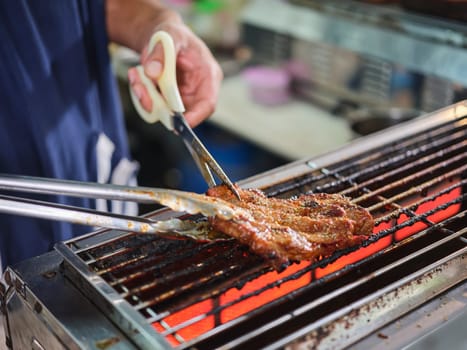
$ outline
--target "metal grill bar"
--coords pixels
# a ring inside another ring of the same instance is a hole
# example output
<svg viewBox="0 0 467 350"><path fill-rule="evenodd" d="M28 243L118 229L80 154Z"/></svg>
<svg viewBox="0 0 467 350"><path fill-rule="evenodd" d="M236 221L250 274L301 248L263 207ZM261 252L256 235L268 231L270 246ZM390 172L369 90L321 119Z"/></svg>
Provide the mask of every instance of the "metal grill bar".
<svg viewBox="0 0 467 350"><path fill-rule="evenodd" d="M355 183L350 187L340 192L342 195L347 195L372 184L383 182L385 179L412 169L417 166L421 166L428 163L441 158L454 151L465 152L467 148L467 140L446 148L435 153L421 158L417 158L412 162L408 163L393 170L385 172L381 175L359 183ZM354 179L365 176L365 174L372 173L378 168L389 168L391 165L386 163L393 161L394 163L398 163L392 157L391 160L387 162L383 162L377 165L375 165L366 169L362 172L358 172L347 177L345 181L352 183ZM467 157L464 153L458 156L461 159ZM460 159L456 159L453 162Z"/></svg>
<svg viewBox="0 0 467 350"><path fill-rule="evenodd" d="M157 240L154 236L151 237L147 235L148 239L137 241L132 240L131 238L144 237L133 233L132 235L127 235L124 239L114 240L113 244L101 247L91 250L82 251L79 255L82 256L87 256L86 262L89 266L93 267L99 271L104 265L105 267L107 261L113 261L125 259L137 249ZM112 246L112 250L108 248ZM105 249L98 249L103 248Z"/></svg>
<svg viewBox="0 0 467 350"><path fill-rule="evenodd" d="M132 289L126 294L121 295L127 297L133 294L138 294L155 288L161 285L171 285L174 280L178 279L202 272L205 268L210 268L217 265L214 257L218 256L217 263L219 259L226 258L228 254L234 256L234 260L238 258L241 261L240 257L241 253L233 255L232 252L227 251L223 255L220 254L210 258L204 259L204 261L194 266L185 269L177 270L168 273L147 283L143 283ZM170 288L167 292L160 294L144 303L136 306L140 309L154 304L181 293L187 289L191 289L204 284L211 283L220 277L228 275L228 272L238 271L245 268L242 264L229 264L226 268L216 269L208 274L203 274L197 279L188 283L176 284L177 288Z"/></svg>
<svg viewBox="0 0 467 350"><path fill-rule="evenodd" d="M386 215L378 218L375 222L376 225L378 225L382 222L398 218L400 214L408 212L412 212L421 205L425 203L430 202L436 199L438 197L450 193L452 190L460 188L467 185L467 180L462 180L460 182L448 187L441 191L430 196L428 196L421 200L414 202L409 206L403 207L398 206L398 209L391 211ZM393 204L394 196L378 203L369 208L370 212L374 212L375 210L385 206L389 204ZM438 206L438 210L446 209L442 206ZM465 194L458 200L463 201ZM455 204L459 202L455 202L450 204Z"/></svg>
<svg viewBox="0 0 467 350"><path fill-rule="evenodd" d="M396 155L389 158L382 158L384 160L373 165L365 165L364 171L356 171L345 177L345 175L349 170L339 172L334 169L326 171L325 177L334 176L337 180L315 188L315 191L323 192L338 188L343 185L348 186L349 184L354 186L345 190L343 194L348 195L358 188L363 188L374 183L381 182L385 179L408 170L417 166L421 166L430 162L437 158L439 159L453 151L462 152L467 146L467 141L465 141L465 132L464 137L458 141L462 141L453 147L449 147L445 144L441 144L434 142L428 146L421 148L415 148L415 152L410 149L398 148ZM430 151L435 151L441 146L447 146L431 156L421 157ZM357 179L364 179L382 172L384 174L361 183ZM452 160L451 162L459 161L466 157L465 152L457 156L458 158ZM444 165L444 161L439 167L448 166L449 164ZM394 170L387 171L394 168Z"/></svg>
<svg viewBox="0 0 467 350"><path fill-rule="evenodd" d="M381 187L365 194L352 202L356 203L360 203L370 198L401 186L406 185L412 181L417 180L428 174L430 174L436 171L446 167L467 158L467 154L463 154L465 155L458 156L454 158L437 165L427 168L421 171L411 175L405 177L399 180ZM404 197L407 197L408 195L422 192L423 189L428 187L432 183L440 182L446 180L454 175L461 175L463 171L467 170L467 164L455 170L450 172L432 180L425 184L421 184L421 187L413 188L403 194ZM402 194L398 196L400 198Z"/></svg>
<svg viewBox="0 0 467 350"><path fill-rule="evenodd" d="M360 169L375 170L379 170L394 166L410 157L417 158L422 151L436 149L441 149L451 143L459 142L465 141L465 135L467 128L467 116L463 116L451 121L447 122L398 140L394 145L385 145L381 147L377 147L372 150L356 156L350 161L347 159L332 164L327 171L320 174L307 174L303 176L295 178L288 182L284 182L265 189L267 192L272 197L280 196L294 191L298 188L305 188L312 183L318 184L322 181L326 181L322 188L317 185L312 189L318 192L324 192L328 190L336 188L339 182L331 181L330 177L338 178L333 174L351 174Z"/></svg>
<svg viewBox="0 0 467 350"><path fill-rule="evenodd" d="M123 261L116 265L112 265L105 269L99 271L99 274L103 275L107 273L117 273L121 271L129 270L129 273L118 273L122 276L111 281L111 285L128 283L145 275L163 269L173 263L175 259L162 259L156 255L153 256L148 254L146 255L141 255L133 259ZM188 253L191 255L196 254L200 254L202 250L209 249L209 247L213 245L202 245L196 246ZM188 257L187 254L176 254L176 259L181 260ZM231 245L226 245L226 250L230 248ZM202 264L209 264L205 260ZM223 247L223 245L218 245L218 247ZM212 259L215 257L211 257L207 259Z"/></svg>
<svg viewBox="0 0 467 350"><path fill-rule="evenodd" d="M177 289L172 289L165 293L157 296L148 301L142 303L136 306L137 311L156 304L170 298L189 290L192 290L203 286L213 282L219 278L225 279L225 276L235 271L241 270L243 266L240 262L240 264L228 266L226 269L221 269L214 272L209 276L204 276L193 282L184 284L181 286L177 286ZM149 288L155 287L158 281L154 281L154 282L137 289L130 292L132 293L137 293ZM181 273L186 276L189 274ZM169 281L171 279L166 279ZM126 295L121 295L124 297Z"/></svg>
<svg viewBox="0 0 467 350"><path fill-rule="evenodd" d="M118 263L97 271L101 275L108 280L110 285L122 290L121 296L130 301L137 309L142 310L150 306L175 297L188 290L214 282L218 279L222 280L227 278L233 271L245 271L245 265L228 263L222 269L211 271L207 274L205 270L219 265L219 260L243 261L248 260L253 264L249 265L247 270L260 268L263 275L265 268L260 266L263 264L261 259L252 256L249 258L245 256L245 248L234 245L232 240L222 243L201 244L194 247L190 246L184 251L177 250L162 259L153 251L146 249L146 254L122 263ZM202 256L195 265L181 270L172 270L168 268L180 261L186 261L193 256ZM202 276L199 280L181 284L172 282L197 273ZM219 292L205 294L195 301L201 301L219 294ZM149 295L156 294L154 298L149 297L145 298L140 297L145 293ZM209 250L216 248L216 254L209 255ZM133 284L137 286L129 289L124 286ZM169 286L169 288L160 290L159 286ZM144 282L138 284L138 279ZM119 274L123 277L114 277ZM99 261L106 264L105 260ZM106 254L105 259L110 257ZM269 266L265 269L270 270Z"/></svg>
<svg viewBox="0 0 467 350"><path fill-rule="evenodd" d="M376 241L380 238L396 232L401 229L412 226L414 224L423 220L439 211L441 211L452 205L459 204L465 201L467 197L465 194L463 196L452 201L446 203L437 208L428 211L420 215L417 215L408 220L407 220L400 224L396 225L392 228L380 231L377 235L372 236L371 240ZM467 216L465 211L452 217L452 220L462 220ZM443 224L434 224L432 225L445 231ZM445 224L451 221L450 219L445 219L444 224ZM417 232L410 237L417 238ZM454 232L448 230L449 234ZM420 232L426 233L424 230Z"/></svg>
<svg viewBox="0 0 467 350"><path fill-rule="evenodd" d="M101 275L107 274L116 273L120 270L129 269L135 264L153 262L152 269L156 269L161 268L180 259L186 258L198 252L204 247L200 246L196 246L193 242L187 241L182 242L159 239L153 235L152 239L139 241L135 244L128 244L123 250L119 249L117 254L104 254L95 259L93 263L98 263L96 267L98 269L97 273ZM166 257L162 261L160 254L169 249L176 253ZM117 263L115 259L117 255L121 257Z"/></svg>
<svg viewBox="0 0 467 350"><path fill-rule="evenodd" d="M75 250L75 254L80 255L80 254L89 252L94 250L102 246L104 242L100 242L93 245L87 246L84 248L77 249ZM136 234L132 232L128 232L126 233L118 236L111 239L106 240L105 242L106 246L107 244L111 244L117 241L121 241L124 240L128 237L135 235Z"/></svg>
<svg viewBox="0 0 467 350"><path fill-rule="evenodd" d="M159 322L168 316L176 312L183 310L189 306L202 301L215 298L230 289L233 285L225 285L224 287L220 287L214 290L208 291L201 295L200 297L193 301L187 301L178 305L174 308L160 312L157 316L150 319L150 322ZM239 279L244 283L255 279L272 270L270 266L256 266L243 275L239 275ZM239 298L233 303L226 304L225 306L216 308L206 313L200 315L186 322L185 324L192 324L207 317L217 314L224 309L248 298ZM176 326L168 329L169 330L179 329L184 328ZM254 295L258 295L256 292Z"/></svg>

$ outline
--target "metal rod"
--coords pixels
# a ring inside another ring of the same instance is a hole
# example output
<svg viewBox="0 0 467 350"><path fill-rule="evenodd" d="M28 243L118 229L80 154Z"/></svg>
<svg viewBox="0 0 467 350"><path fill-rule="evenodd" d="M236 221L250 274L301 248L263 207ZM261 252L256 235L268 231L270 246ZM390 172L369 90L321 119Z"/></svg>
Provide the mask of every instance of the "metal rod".
<svg viewBox="0 0 467 350"><path fill-rule="evenodd" d="M365 153L365 156L358 158L351 162L345 162L339 166L327 172L324 172L320 175L306 178L302 180L304 185L312 181L317 182L330 176L331 175L343 173L357 166L363 167L364 171L358 173L363 175L374 170L384 169L384 167L392 167L400 161L409 159L414 157L418 158L422 152L428 153L437 148L445 148L445 144L458 140L465 143L465 134L461 131L453 133L452 125L449 124L444 127L430 131L433 140L428 144L423 145L423 147L417 146L417 143L422 141L426 138L425 134L413 137L401 142L400 140L393 147L386 147L370 152ZM334 187L338 184L333 182L316 188L316 190L323 191L330 187ZM352 175L338 181L348 183L349 178L351 180L358 175L352 171ZM417 150L417 153L410 153L406 151L412 149ZM370 167L366 165L373 162L376 161L376 164ZM438 136L448 133L446 136ZM387 158L387 161L380 161ZM390 155L395 153L395 157Z"/></svg>
<svg viewBox="0 0 467 350"><path fill-rule="evenodd" d="M368 199L391 189L397 188L398 186L410 183L411 181L419 179L428 174L431 174L440 169L445 168L454 163L467 157L466 155L460 155L445 161L426 168L418 172L402 178L399 180L388 184L384 186L379 187L373 191L369 192L358 198L358 200L352 200L353 203L358 203L364 200ZM447 179L454 174L462 174L463 170L467 169L467 165L464 165L449 173L445 173L438 178L447 180Z"/></svg>
<svg viewBox="0 0 467 350"><path fill-rule="evenodd" d="M404 192L399 193L396 195L379 202L367 209L371 212L384 207L397 201L399 201L412 195L421 193L425 190L436 184L446 181L446 177L449 177L449 175L459 175L461 172L457 170L446 174L442 176L413 187L408 190ZM449 192L444 191L440 191L429 197L417 202L411 203L410 207L415 207L428 201L433 200L438 197ZM447 187L452 190L463 185L467 183L467 180L463 180L453 186Z"/></svg>
<svg viewBox="0 0 467 350"><path fill-rule="evenodd" d="M434 194L430 196L414 202L407 206L406 207L398 205L397 206L398 208L390 212L386 215L379 217L375 221L375 226L378 226L382 222L386 221L390 219L396 219L403 213L407 211L413 211L421 205L428 202L432 201L439 197L452 191L455 189L467 184L467 179L466 179L446 188L441 191ZM396 199L394 197L388 198L369 208L370 213L371 212L382 207L389 205L396 205L396 204L392 202ZM440 211L443 208L437 207Z"/></svg>
<svg viewBox="0 0 467 350"><path fill-rule="evenodd" d="M135 309L140 310L152 306L168 299L174 297L183 293L184 292L207 285L207 284L220 279L225 279L225 276L229 276L229 274L234 273L244 267L241 263L233 264L219 270L211 272L209 275L205 275L200 277L196 280L186 283L174 289L169 290L164 293L158 295L149 300L145 301L141 304L135 305ZM157 286L156 281L131 290L128 295L122 294L123 297L127 298L135 293L140 293L148 290Z"/></svg>
<svg viewBox="0 0 467 350"><path fill-rule="evenodd" d="M118 236L107 239L106 241L88 245L82 248L76 248L76 249L72 251L77 255L83 255L83 253L89 254L89 252L100 247L105 246L114 242L114 241L123 240L130 236L131 236L135 233L133 232L127 232L123 233L118 235ZM98 234L103 232L100 230L93 232L90 233L92 234L86 234L82 236L77 237L73 239L73 242L78 242L80 238L81 239L84 239L83 236L89 237L94 235L95 232ZM92 260L95 261L93 256Z"/></svg>
<svg viewBox="0 0 467 350"><path fill-rule="evenodd" d="M341 192L341 194L346 195L350 193L354 192L369 185L383 180L388 177L401 173L407 170L412 169L417 165L423 165L438 158L441 158L446 155L447 152L452 151L456 151L467 146L467 142L463 142L453 146L439 151L421 158L417 158L415 162L410 162L402 166L396 168L390 171L388 171L379 176L375 178L373 177L367 181L361 182L350 187ZM348 181L348 179L353 179L363 175L369 174L372 170L376 170L386 167L390 166L381 162L372 167L367 167L362 171L358 173L354 173L347 178L343 178L343 181ZM392 162L395 158L391 159Z"/></svg>
<svg viewBox="0 0 467 350"><path fill-rule="evenodd" d="M150 250L145 256L138 256L133 259L122 261L115 265L110 262L106 268L95 271L100 275L108 273L119 273L124 269L130 266L138 266L139 268L133 273L125 275L117 280L112 281L111 284L123 283L127 283L146 274L151 273L154 271L163 269L168 266L178 261L189 258L196 254L200 254L204 251L209 251L215 243L217 248L220 244L216 242L210 244L188 245L182 249L177 249L175 253L169 257L162 257L154 250ZM212 259L209 256L199 264L206 266L206 260ZM227 251L231 248L231 244L225 244L225 250Z"/></svg>
<svg viewBox="0 0 467 350"><path fill-rule="evenodd" d="M230 219L239 215L243 210L232 206L220 199L190 192L166 189L143 187L132 187L110 184L105 184L35 177L23 176L4 174L0 174L0 189L12 191L17 191L33 193L65 195L77 197L126 201L132 201L142 203L158 203L168 207L175 211L186 212L192 214L196 214L200 213L206 216L218 216L226 219Z"/></svg>
<svg viewBox="0 0 467 350"><path fill-rule="evenodd" d="M0 212L51 220L64 221L89 226L95 226L121 230L125 231L145 233L156 233L160 234L168 232L179 232L190 228L190 223L175 219L163 221L153 221L149 219L128 216L75 207L40 201L14 197L0 195Z"/></svg>
<svg viewBox="0 0 467 350"><path fill-rule="evenodd" d="M162 286L163 285L167 286L174 280L183 276L189 276L194 273L197 273L210 266L215 266L218 262L220 258L225 258L231 252L224 252L222 255L218 254L207 257L201 262L197 263L196 265L182 270L178 270L164 273L163 277L154 278L155 274L151 275L154 271L161 270L172 263L174 262L172 261L165 262L166 259L153 264L147 267L139 268L134 272L123 276L109 283L113 286L121 284L127 284L135 279L137 279L146 276L151 276L149 284ZM187 257L180 253L182 259ZM120 272L113 269L109 272ZM98 271L98 274L102 275L102 271ZM139 285L143 288L144 288L144 285ZM130 290L128 294L132 294ZM146 264L146 261L142 262Z"/></svg>

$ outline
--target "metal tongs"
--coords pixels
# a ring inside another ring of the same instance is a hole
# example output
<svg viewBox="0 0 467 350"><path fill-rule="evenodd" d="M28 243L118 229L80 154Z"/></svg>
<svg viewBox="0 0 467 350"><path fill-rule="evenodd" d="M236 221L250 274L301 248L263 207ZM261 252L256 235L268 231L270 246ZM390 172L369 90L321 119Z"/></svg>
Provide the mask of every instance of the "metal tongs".
<svg viewBox="0 0 467 350"><path fill-rule="evenodd" d="M177 83L176 74L176 55L172 37L166 32L162 31L158 31L151 38L149 44L148 51L152 52L158 43L162 44L164 56L163 70L157 82L157 88L151 80L146 75L142 66L137 66L136 69L143 85L145 86L152 101L152 110L149 112L145 110L130 87L130 93L133 103L137 111L144 120L149 123L154 123L160 121L167 128L182 138L209 187L217 186L212 173L213 171L223 183L225 183L238 199L240 199L239 193L231 181L222 169L196 135L186 121L183 114L185 108L180 95Z"/></svg>
<svg viewBox="0 0 467 350"><path fill-rule="evenodd" d="M175 211L191 214L201 214L205 216L216 216L226 219L230 219L247 215L243 210L220 199L190 192L166 189L143 187L130 187L118 185L43 178L13 175L0 174L0 189L8 191L64 195L76 197L125 201L131 201L141 203L158 203L168 207ZM4 195L0 195L0 212L46 219L71 222L71 223L115 229L132 232L149 233L172 236L176 234L202 240L212 240L226 237L212 235L206 228L206 223L174 218L162 221L154 221L149 218L129 216L58 204L49 202Z"/></svg>

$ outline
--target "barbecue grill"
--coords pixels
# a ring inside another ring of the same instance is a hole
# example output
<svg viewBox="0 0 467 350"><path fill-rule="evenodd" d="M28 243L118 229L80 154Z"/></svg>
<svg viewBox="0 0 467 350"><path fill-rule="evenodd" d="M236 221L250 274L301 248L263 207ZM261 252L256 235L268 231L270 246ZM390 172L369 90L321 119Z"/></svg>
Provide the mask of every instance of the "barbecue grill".
<svg viewBox="0 0 467 350"><path fill-rule="evenodd" d="M4 276L6 288L0 289L8 345L16 349L90 348L95 349L232 349L239 348L336 349L352 346L397 348L409 344L420 344L434 335L447 335L443 341L465 341L459 324L466 321L467 232L466 219L467 190L467 100L381 132L358 139L341 149L315 158L294 162L239 182L244 187L262 188L269 196L285 198L308 192L342 193L368 209L375 218L374 234L362 244L312 262L292 263L281 271L274 271L266 261L232 239L214 242L198 242L187 239L172 239L112 230L99 230L69 241L56 244L54 251L7 268ZM149 215L159 220L172 217L174 213L164 208Z"/></svg>

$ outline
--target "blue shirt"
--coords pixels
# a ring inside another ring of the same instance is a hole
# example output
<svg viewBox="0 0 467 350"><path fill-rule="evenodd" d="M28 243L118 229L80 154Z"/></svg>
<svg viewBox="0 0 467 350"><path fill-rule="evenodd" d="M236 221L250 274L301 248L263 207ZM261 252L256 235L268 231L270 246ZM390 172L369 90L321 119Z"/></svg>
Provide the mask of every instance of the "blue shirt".
<svg viewBox="0 0 467 350"><path fill-rule="evenodd" d="M105 21L104 0L0 0L0 173L16 174L87 181L110 182L125 184L134 182L135 163L131 163L116 82L111 70ZM3 266L49 251L57 241L62 241L92 230L88 227L4 214L0 214L0 250ZM94 200L57 196L29 195L29 197L86 207L96 207ZM96 206L100 209L108 209L108 203L100 202Z"/></svg>

